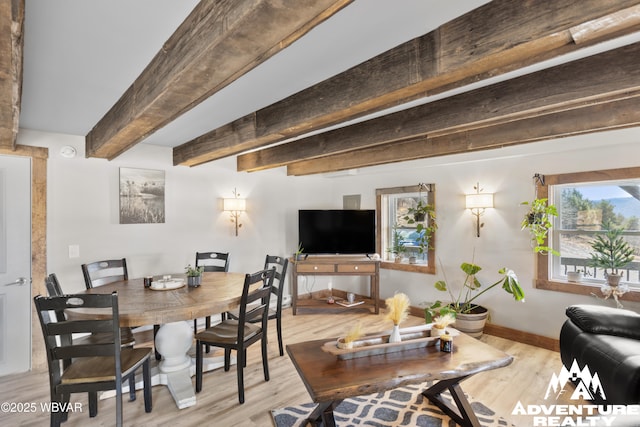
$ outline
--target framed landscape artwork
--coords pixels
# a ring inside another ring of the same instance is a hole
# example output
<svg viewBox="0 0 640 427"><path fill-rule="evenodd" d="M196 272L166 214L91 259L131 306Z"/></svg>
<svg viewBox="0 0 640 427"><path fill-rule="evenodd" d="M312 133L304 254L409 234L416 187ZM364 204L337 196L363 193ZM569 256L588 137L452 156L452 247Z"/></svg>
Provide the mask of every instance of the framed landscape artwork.
<svg viewBox="0 0 640 427"><path fill-rule="evenodd" d="M165 223L165 171L161 170L155 170L128 168L120 168L119 185L119 223L121 224Z"/></svg>

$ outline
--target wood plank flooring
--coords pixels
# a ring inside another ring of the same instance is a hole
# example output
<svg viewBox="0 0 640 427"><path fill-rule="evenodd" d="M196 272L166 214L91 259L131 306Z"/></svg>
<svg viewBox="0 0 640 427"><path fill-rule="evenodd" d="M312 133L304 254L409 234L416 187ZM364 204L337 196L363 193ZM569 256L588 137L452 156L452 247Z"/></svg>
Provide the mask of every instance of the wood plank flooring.
<svg viewBox="0 0 640 427"><path fill-rule="evenodd" d="M268 383L263 378L259 344L249 348L245 380L246 404L238 404L235 365L228 373L220 370L204 374L203 389L197 396L197 406L181 410L177 408L166 386L153 387L153 412L145 414L142 393L138 391L138 400L133 403L124 398L124 425L137 426L199 426L204 425L254 427L272 426L271 409L310 401L308 394L287 355L279 357L274 324L272 321L269 333L269 364L271 379ZM463 390L518 426L532 425L530 417L512 416L512 411L519 400L525 405L546 404L544 398L551 375L560 371L561 365L559 353L491 336L485 335L482 340L514 356L515 360L509 367L481 373L462 383ZM374 315L350 311L344 314L313 314L303 313L293 316L290 309L285 309L283 320L284 344L316 339L337 337L347 331L354 322L361 321L364 332L374 332L389 329L390 323L384 320L384 314ZM0 401L27 404L31 412L11 413L0 411L0 426L48 426L49 413L40 408L49 401L48 378L46 371L29 373L0 377ZM112 426L115 420L115 404L113 398L99 401L99 412L96 418L89 418L86 394L74 394L70 402L77 402L84 412L69 414L68 421L62 426ZM410 316L403 326L423 324L422 319Z"/></svg>

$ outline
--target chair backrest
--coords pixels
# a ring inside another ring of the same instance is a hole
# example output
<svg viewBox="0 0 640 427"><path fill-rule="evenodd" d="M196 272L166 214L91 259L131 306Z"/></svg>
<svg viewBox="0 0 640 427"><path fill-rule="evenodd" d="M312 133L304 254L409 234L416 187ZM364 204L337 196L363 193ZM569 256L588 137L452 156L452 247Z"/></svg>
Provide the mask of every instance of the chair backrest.
<svg viewBox="0 0 640 427"><path fill-rule="evenodd" d="M48 277L45 278L45 283L47 291L49 296L59 296L64 295L59 282L55 273L51 273Z"/></svg>
<svg viewBox="0 0 640 427"><path fill-rule="evenodd" d="M128 272L125 258L120 259L106 260L81 265L86 287L87 289L123 280L128 280Z"/></svg>
<svg viewBox="0 0 640 427"><path fill-rule="evenodd" d="M286 275L288 264L288 259L283 257L267 255L265 260L264 269L266 270L270 269L274 267L276 268L274 276L274 280L272 288L272 292L277 296L277 310L281 310L282 300L283 294L282 289L284 286L284 282Z"/></svg>
<svg viewBox="0 0 640 427"><path fill-rule="evenodd" d="M245 277L240 305L238 320L238 343L244 341L245 323L258 323L256 319L260 319L263 333L266 331L269 309L269 303L275 272L275 267L269 270L264 270L251 274L247 274ZM262 285L256 289L251 290L252 286L258 283L262 281Z"/></svg>
<svg viewBox="0 0 640 427"><path fill-rule="evenodd" d="M195 267L204 267L204 271L209 272L213 272L218 271L223 272L227 272L229 267L229 253L211 252L196 252L196 256Z"/></svg>
<svg viewBox="0 0 640 427"><path fill-rule="evenodd" d="M114 374L116 387L121 387L120 335L117 292L110 294L63 295L46 297L39 295L34 298L35 307L38 314L44 339L50 376L50 385L52 393L61 382L62 376L61 362L65 367L83 358L98 357L112 357L116 368ZM100 309L100 316L93 320L69 320L65 315L65 310L74 308L91 309ZM100 333L103 338L100 343L73 345L72 335L76 333ZM104 311L105 308L110 309L107 316ZM51 316L50 311L56 312L56 316Z"/></svg>

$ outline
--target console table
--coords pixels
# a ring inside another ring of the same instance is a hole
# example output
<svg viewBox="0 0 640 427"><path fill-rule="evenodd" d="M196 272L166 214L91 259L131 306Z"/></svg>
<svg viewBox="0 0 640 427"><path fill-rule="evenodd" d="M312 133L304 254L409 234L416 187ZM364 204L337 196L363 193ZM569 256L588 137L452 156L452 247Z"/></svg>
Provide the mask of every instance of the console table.
<svg viewBox="0 0 640 427"><path fill-rule="evenodd" d="M379 271L380 261L370 259L365 257L345 256L316 256L314 257L309 257L305 260L292 261L290 266L292 281L292 311L295 316L298 307L311 308L316 308L349 309L337 304L330 305L323 301L311 298L301 299L298 296L298 276L369 276L370 280L370 292L368 297L364 298L364 303L356 307L361 308L367 308L372 309L375 314L379 314Z"/></svg>

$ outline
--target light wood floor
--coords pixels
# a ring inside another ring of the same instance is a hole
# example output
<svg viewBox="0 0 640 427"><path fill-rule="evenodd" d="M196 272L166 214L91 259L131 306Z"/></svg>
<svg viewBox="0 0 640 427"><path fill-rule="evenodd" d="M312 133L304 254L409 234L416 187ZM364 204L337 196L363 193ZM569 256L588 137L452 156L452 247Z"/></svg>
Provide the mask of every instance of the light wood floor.
<svg viewBox="0 0 640 427"><path fill-rule="evenodd" d="M198 426L202 425L259 427L272 426L270 409L311 401L288 356L278 356L275 328L271 326L269 340L269 363L271 379L268 383L263 378L259 344L249 348L245 380L246 404L238 404L235 366L227 373L222 370L205 373L202 392L197 395L197 405L183 410L177 408L165 386L153 387L153 411L149 415L144 412L142 393L138 391L138 401L132 402L124 401L124 425L141 426ZM561 365L559 353L486 335L481 340L514 356L515 360L509 367L478 374L462 384L465 391L517 426L531 425L530 419L510 415L518 400L526 405L545 404L544 398L551 375L560 371ZM382 316L351 312L347 314L300 314L293 316L288 308L283 319L285 344L314 339L329 338L343 334L353 322L360 320L366 333L389 329L389 325ZM39 426L48 425L49 414L40 410L40 404L49 401L48 378L46 373L30 373L0 377L0 402L36 403L37 409L34 413L11 414L0 410L0 426ZM112 426L115 419L115 406L113 398L99 401L99 412L97 418L89 419L86 394L74 394L70 402L81 402L84 413L72 413L64 426ZM402 326L420 325L424 320L411 316Z"/></svg>

